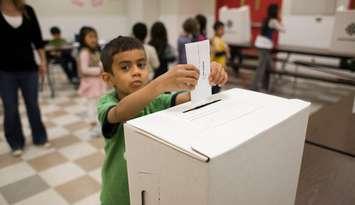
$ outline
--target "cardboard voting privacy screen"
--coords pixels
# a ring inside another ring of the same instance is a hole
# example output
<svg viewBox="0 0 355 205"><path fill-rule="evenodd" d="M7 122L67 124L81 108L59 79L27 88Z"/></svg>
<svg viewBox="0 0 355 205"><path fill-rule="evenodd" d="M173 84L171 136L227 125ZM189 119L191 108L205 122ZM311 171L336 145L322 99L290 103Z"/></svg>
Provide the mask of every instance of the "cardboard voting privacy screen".
<svg viewBox="0 0 355 205"><path fill-rule="evenodd" d="M303 101L286 99L240 89L233 89L214 95L198 103L190 102L159 112L129 121L124 126L129 184L131 205L182 205L218 205L253 204L273 205L277 204L288 205L294 204L304 144L306 127L309 113L309 103Z"/></svg>
<svg viewBox="0 0 355 205"><path fill-rule="evenodd" d="M225 33L223 37L227 43L234 44L248 43L251 39L251 28L250 11L249 6L242 6L244 7L230 9L226 7L224 7L220 8L219 13L219 20L223 22L225 25Z"/></svg>
<svg viewBox="0 0 355 205"><path fill-rule="evenodd" d="M355 55L355 13L354 9L349 11L345 11L337 12L335 16L335 21L332 40L331 49L332 50L340 52L351 53Z"/></svg>

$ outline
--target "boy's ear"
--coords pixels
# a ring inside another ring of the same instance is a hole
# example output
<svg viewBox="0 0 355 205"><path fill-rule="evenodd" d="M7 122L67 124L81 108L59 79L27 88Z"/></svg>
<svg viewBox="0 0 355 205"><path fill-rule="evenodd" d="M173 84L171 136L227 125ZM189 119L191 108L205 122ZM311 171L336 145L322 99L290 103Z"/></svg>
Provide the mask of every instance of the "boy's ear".
<svg viewBox="0 0 355 205"><path fill-rule="evenodd" d="M108 84L108 85L113 86L112 77L113 77L110 73L106 72L103 72L101 75L102 80Z"/></svg>

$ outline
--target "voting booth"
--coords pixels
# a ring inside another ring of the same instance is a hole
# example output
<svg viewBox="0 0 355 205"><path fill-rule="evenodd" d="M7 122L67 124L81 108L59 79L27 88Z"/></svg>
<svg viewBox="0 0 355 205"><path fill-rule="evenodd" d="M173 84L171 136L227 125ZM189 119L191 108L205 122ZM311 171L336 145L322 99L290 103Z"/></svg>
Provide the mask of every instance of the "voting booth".
<svg viewBox="0 0 355 205"><path fill-rule="evenodd" d="M354 53L355 55L355 10L351 10L347 11L338 11L335 16L335 20L332 39L331 48L331 49L335 51L349 53Z"/></svg>
<svg viewBox="0 0 355 205"><path fill-rule="evenodd" d="M155 113L128 121L124 126L130 195L131 205L234 205L238 204L247 205L273 205L277 204L294 205L300 170L310 103L295 99L287 99L242 89L232 89L209 97L203 101L186 103Z"/></svg>
<svg viewBox="0 0 355 205"><path fill-rule="evenodd" d="M250 42L251 38L251 25L250 10L249 6L243 6L239 8L231 8L223 7L219 9L219 20L225 24L225 33L223 37L226 42L230 44L238 44L243 43Z"/></svg>

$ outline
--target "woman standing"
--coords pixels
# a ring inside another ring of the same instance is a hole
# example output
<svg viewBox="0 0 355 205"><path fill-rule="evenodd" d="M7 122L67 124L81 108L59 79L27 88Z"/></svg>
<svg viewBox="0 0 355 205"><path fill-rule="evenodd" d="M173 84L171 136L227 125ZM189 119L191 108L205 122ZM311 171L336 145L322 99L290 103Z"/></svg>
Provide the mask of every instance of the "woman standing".
<svg viewBox="0 0 355 205"><path fill-rule="evenodd" d="M0 28L1 32L0 45L1 45L0 52L0 82L1 96L4 108L4 123L5 137L15 156L21 155L25 145L25 139L22 128L18 108L18 88L22 92L32 133L32 138L33 144L49 146L46 131L41 119L38 101L38 73L43 78L47 68L45 54L43 49L44 45L38 21L34 11L31 7L25 4L23 0L0 0ZM34 46L38 53L40 58L40 65L36 65L32 46Z"/></svg>
<svg viewBox="0 0 355 205"><path fill-rule="evenodd" d="M275 31L279 31L284 32L284 28L278 19L279 8L277 4L270 4L268 8L268 15L264 20L262 24L261 30L261 34L257 38L255 44L259 51L259 65L256 71L255 77L251 89L258 91L264 91L264 92L268 91L269 85L270 74L272 63L271 50L273 47L272 38Z"/></svg>
<svg viewBox="0 0 355 205"><path fill-rule="evenodd" d="M156 22L152 25L151 32L151 39L148 43L155 48L157 52L160 64L158 68L154 70L154 79L161 75L162 74L168 71L168 64L173 62L174 60L175 62L175 57L174 52L172 47L168 42L167 31L163 23L161 22Z"/></svg>

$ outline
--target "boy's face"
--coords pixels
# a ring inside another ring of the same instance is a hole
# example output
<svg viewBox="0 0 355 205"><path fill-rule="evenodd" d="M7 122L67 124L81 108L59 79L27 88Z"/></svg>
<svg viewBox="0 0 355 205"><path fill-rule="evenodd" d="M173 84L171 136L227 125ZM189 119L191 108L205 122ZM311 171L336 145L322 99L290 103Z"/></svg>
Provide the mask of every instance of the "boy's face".
<svg viewBox="0 0 355 205"><path fill-rule="evenodd" d="M131 50L118 53L113 56L112 70L112 74L105 72L103 76L104 80L113 86L114 86L118 94L119 98L123 99L122 98L136 91L141 88L147 83L149 71L146 65L146 56L144 50L140 49L135 49Z"/></svg>
<svg viewBox="0 0 355 205"><path fill-rule="evenodd" d="M222 37L224 34L224 26L220 26L217 30L216 32L217 36Z"/></svg>

